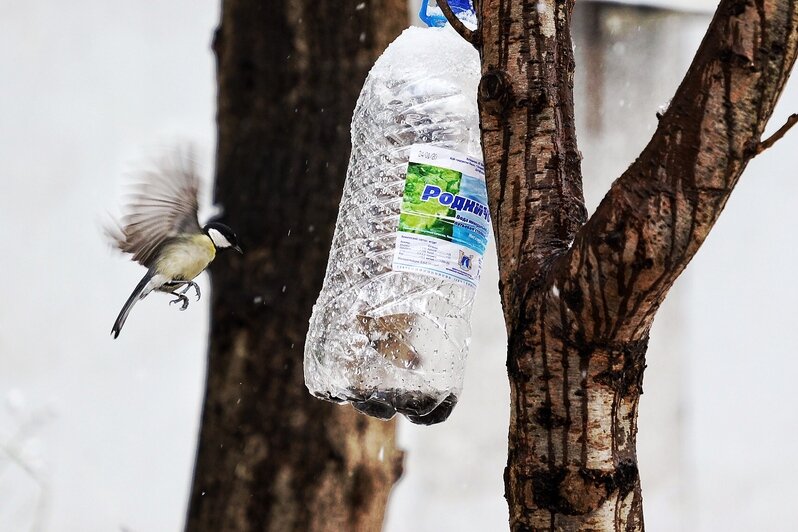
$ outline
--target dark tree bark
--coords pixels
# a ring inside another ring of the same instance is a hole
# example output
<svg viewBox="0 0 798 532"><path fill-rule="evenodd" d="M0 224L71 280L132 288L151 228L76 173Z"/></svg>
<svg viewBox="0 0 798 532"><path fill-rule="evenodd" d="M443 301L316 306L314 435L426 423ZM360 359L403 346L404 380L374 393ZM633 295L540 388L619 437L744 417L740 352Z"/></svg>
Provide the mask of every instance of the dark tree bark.
<svg viewBox="0 0 798 532"><path fill-rule="evenodd" d="M187 525L191 531L303 531L380 530L389 491L402 472L402 453L396 449L393 422L374 421L352 410L313 399L304 387L302 368L303 343L311 310L322 283L350 149L349 124L359 90L371 65L387 44L406 26L407 14L405 0L281 0L273 3L254 0L223 0L221 23L214 38L218 84L218 137L215 199L224 209L223 220L236 229L245 248L245 255L221 262L212 272L211 334L206 395Z"/></svg>
<svg viewBox="0 0 798 532"><path fill-rule="evenodd" d="M574 0L480 0L478 4L479 31L462 35L481 50L483 75L478 94L490 205L499 255L501 294L509 339L508 370L511 386L511 420L506 484L511 530L643 530L642 499L635 448L637 415L649 330L657 309L714 224L748 161L773 142L760 138L795 60L798 40L798 3L785 0L722 0L699 51L647 148L613 186L590 220L586 222L573 113L573 56L570 35L570 19Z"/></svg>

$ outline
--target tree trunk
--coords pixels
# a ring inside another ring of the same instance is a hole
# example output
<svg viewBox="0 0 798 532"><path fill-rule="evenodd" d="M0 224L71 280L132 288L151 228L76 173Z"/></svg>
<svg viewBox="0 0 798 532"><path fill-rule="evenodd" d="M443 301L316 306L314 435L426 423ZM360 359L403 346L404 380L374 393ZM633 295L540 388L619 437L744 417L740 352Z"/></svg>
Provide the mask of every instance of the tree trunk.
<svg viewBox="0 0 798 532"><path fill-rule="evenodd" d="M553 530L627 531L643 529L642 499L635 449L637 415L649 331L655 313L672 285L707 236L748 161L772 142L760 138L795 60L798 37L798 4L791 1L761 0L723 0L690 69L647 148L615 183L593 216L586 223L573 112L573 55L570 37L570 19L574 0L478 0L479 30L460 33L480 49L483 75L478 92L489 199L499 256L500 288L508 333L508 370L511 386L511 419L505 483L512 531Z"/></svg>
<svg viewBox="0 0 798 532"><path fill-rule="evenodd" d="M389 490L402 472L402 453L396 448L393 422L376 421L345 408L311 398L304 387L302 365L303 343L312 306L322 283L350 149L349 124L359 90L371 65L387 44L406 26L407 10L404 0L284 0L268 3L255 0L223 0L221 22L214 39L218 85L218 137L215 199L224 209L223 220L237 230L246 255L221 262L212 272L211 333L206 396L187 524L189 531L301 530L305 531L380 530Z"/></svg>

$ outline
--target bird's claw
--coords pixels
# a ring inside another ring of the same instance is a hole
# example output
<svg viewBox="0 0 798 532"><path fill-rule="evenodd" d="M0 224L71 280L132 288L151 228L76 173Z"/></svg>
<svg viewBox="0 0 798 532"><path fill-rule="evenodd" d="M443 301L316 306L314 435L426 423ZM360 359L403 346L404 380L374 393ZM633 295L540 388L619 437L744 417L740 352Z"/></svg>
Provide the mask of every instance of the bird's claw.
<svg viewBox="0 0 798 532"><path fill-rule="evenodd" d="M183 311L187 309L189 305L189 298L182 294L174 294L178 297L170 302L170 305L180 302L182 303L181 308L178 310Z"/></svg>
<svg viewBox="0 0 798 532"><path fill-rule="evenodd" d="M196 295L196 300L200 302L201 296L201 292L199 287L198 284L192 281L188 281L185 286L181 293L185 294L193 287L195 291Z"/></svg>

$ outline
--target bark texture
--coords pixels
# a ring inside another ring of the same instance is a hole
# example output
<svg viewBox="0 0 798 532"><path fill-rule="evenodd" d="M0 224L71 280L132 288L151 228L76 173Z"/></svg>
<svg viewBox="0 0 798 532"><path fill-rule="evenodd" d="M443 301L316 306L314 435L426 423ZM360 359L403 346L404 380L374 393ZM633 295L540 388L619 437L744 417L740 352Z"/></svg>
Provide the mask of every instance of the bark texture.
<svg viewBox="0 0 798 532"><path fill-rule="evenodd" d="M303 344L311 309L320 290L350 149L349 124L359 90L371 65L387 44L406 26L407 12L404 0L280 0L268 3L257 0L223 0L221 22L214 39L218 85L218 137L215 199L224 209L223 220L237 230L246 255L221 262L212 272L212 320L206 396L187 524L189 531L308 531L379 531L389 491L402 472L402 453L395 447L395 423L376 421L347 409L311 398L303 383L302 362Z"/></svg>
<svg viewBox="0 0 798 532"><path fill-rule="evenodd" d="M637 415L649 330L657 309L714 224L748 161L761 150L761 135L795 60L798 37L798 6L791 0L722 0L695 59L649 145L615 184L587 223L581 188L580 156L576 144L572 94L574 63L569 29L573 0L480 0L478 4L479 32L465 36L481 50L483 76L478 92L489 197L499 255L500 287L509 339L508 370L511 386L511 421L505 482L512 531L563 530L619 531L643 529L642 499L635 448Z"/></svg>

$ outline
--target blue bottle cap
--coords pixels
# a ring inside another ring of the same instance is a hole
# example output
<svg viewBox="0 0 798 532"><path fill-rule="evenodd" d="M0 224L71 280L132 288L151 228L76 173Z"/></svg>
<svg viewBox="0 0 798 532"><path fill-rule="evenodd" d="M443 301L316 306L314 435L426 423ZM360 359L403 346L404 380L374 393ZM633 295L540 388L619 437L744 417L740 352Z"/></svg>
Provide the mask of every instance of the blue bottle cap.
<svg viewBox="0 0 798 532"><path fill-rule="evenodd" d="M443 27L448 22L438 6L436 1L432 0L432 6L430 6L430 0L422 0L419 16L421 20L431 27ZM449 0L448 4L455 15L459 17L464 13L472 13L473 11L470 0Z"/></svg>

